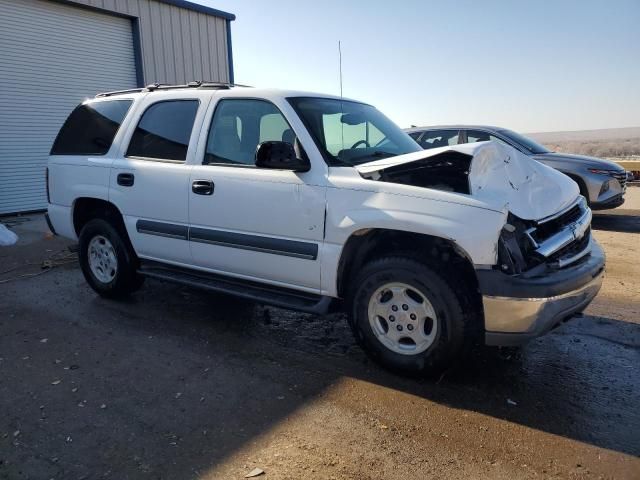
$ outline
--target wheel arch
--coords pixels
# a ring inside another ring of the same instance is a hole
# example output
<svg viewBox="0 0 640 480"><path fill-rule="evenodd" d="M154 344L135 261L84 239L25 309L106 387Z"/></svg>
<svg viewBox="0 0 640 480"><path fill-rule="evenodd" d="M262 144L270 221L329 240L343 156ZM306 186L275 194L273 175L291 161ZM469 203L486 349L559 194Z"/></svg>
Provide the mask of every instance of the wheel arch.
<svg viewBox="0 0 640 480"><path fill-rule="evenodd" d="M72 215L73 227L77 236L79 236L80 232L85 224L92 219L97 218L102 218L113 222L114 226L119 229L122 233L126 235L126 230L123 217L118 208L112 203L106 200L92 197L80 197L74 200L72 208Z"/></svg>
<svg viewBox="0 0 640 480"><path fill-rule="evenodd" d="M477 291L478 283L471 257L462 247L452 240L435 235L380 228L365 228L353 232L345 243L340 256L336 278L338 295L343 298L347 294L349 281L359 269L369 261L382 255L409 254L427 259L436 264L441 261L443 265L453 261L461 270L462 276L470 287Z"/></svg>
<svg viewBox="0 0 640 480"><path fill-rule="evenodd" d="M564 171L560 171L577 183L580 191L580 194L584 196L589 204L591 203L590 193L588 188L584 179L574 173Z"/></svg>

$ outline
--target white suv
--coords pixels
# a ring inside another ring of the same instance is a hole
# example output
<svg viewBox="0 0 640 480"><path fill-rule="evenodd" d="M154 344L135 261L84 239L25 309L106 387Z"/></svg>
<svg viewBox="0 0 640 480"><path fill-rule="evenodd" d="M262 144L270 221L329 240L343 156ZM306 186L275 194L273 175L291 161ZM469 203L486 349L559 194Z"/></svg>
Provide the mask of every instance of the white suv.
<svg viewBox="0 0 640 480"><path fill-rule="evenodd" d="M492 345L515 345L542 334L586 307L598 292L604 273L604 254L590 235L591 214L573 180L495 141L423 151L408 135L370 105L327 95L246 88L199 82L181 86L152 85L144 89L100 94L77 107L64 124L52 148L48 169L49 220L52 231L78 240L81 268L90 286L102 296L117 297L131 293L150 277L232 294L281 307L321 314L340 307L347 310L355 337L371 356L388 367L407 372L430 373L441 371L478 339Z"/></svg>

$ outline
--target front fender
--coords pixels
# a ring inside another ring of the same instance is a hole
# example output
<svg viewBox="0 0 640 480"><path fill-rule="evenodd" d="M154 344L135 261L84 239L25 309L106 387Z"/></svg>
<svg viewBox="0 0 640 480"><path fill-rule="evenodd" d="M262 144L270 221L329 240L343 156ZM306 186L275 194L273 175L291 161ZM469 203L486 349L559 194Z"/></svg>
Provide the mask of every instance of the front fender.
<svg viewBox="0 0 640 480"><path fill-rule="evenodd" d="M383 229L410 232L438 237L451 241L466 253L473 264L480 265L495 265L497 258L497 245L500 232L507 214L473 206L444 201L378 192L333 189L328 194L328 201L322 273L322 290L331 295L336 293L338 265L344 248L350 236L367 229Z"/></svg>

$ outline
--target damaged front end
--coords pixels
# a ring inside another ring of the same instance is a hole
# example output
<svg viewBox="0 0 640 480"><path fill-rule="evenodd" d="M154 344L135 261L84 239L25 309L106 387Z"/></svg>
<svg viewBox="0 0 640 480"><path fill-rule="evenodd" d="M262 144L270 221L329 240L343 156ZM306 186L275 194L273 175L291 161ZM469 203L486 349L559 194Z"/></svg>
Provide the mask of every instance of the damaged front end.
<svg viewBox="0 0 640 480"><path fill-rule="evenodd" d="M604 253L592 236L590 227L592 215L584 197L580 196L573 204L555 214L535 221L523 220L510 213L499 237L498 250L498 263L496 268L477 272L479 287L483 300L487 344L504 346L521 344L546 332L584 310L598 293L604 277L605 261Z"/></svg>
<svg viewBox="0 0 640 480"><path fill-rule="evenodd" d="M364 177L374 180L420 187L465 194L471 194L471 187L469 181L469 174L472 156L453 150L448 150L436 155L406 163L385 167L364 173ZM358 168L361 173L365 172L365 168Z"/></svg>
<svg viewBox="0 0 640 480"><path fill-rule="evenodd" d="M590 229L592 214L576 183L566 176L506 146L493 142L442 148L373 162L356 167L362 177L373 180L402 184L450 193L432 195L448 202L462 203L503 213L505 221L493 244L495 265L475 265L479 292L482 296L486 344L491 345L518 345L543 334L563 321L584 310L597 294L603 281L605 264L604 252L592 237Z"/></svg>
<svg viewBox="0 0 640 480"><path fill-rule="evenodd" d="M539 270L547 269L562 268L576 262L588 254L591 248L591 236L590 227L592 216L591 212L584 197L580 196L572 205L557 214L535 221L521 219L510 213L499 237L498 250L498 265L503 272L511 274L518 274L525 272L535 273Z"/></svg>

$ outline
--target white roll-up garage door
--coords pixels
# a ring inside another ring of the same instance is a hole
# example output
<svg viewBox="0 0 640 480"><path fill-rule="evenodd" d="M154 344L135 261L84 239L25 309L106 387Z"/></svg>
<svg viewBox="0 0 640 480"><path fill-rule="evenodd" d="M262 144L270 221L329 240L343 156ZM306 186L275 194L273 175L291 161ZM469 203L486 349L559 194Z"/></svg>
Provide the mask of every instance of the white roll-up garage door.
<svg viewBox="0 0 640 480"><path fill-rule="evenodd" d="M46 209L45 172L47 157L58 130L72 109L85 98L93 97L97 92L136 87L136 78L131 20L46 0L0 0L0 214Z"/></svg>

